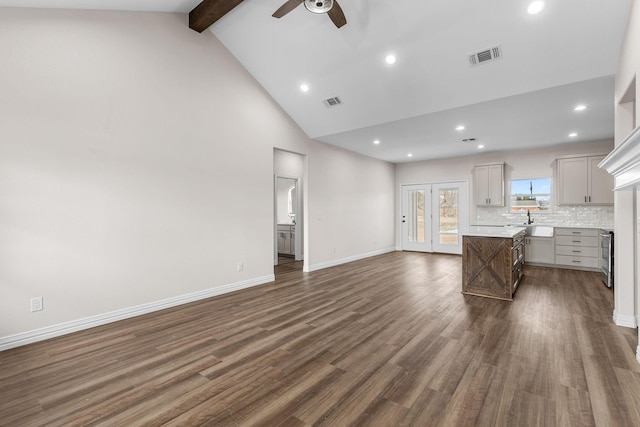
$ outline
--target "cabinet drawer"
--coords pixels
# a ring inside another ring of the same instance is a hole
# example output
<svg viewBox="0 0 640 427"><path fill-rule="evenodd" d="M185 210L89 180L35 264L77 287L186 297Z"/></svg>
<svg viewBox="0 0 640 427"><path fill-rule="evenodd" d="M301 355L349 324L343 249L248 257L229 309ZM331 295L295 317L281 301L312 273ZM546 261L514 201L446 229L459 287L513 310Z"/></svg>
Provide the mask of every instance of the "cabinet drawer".
<svg viewBox="0 0 640 427"><path fill-rule="evenodd" d="M576 257L599 257L599 248L595 247L571 246L556 246L556 255L562 255Z"/></svg>
<svg viewBox="0 0 640 427"><path fill-rule="evenodd" d="M598 262L599 262L598 258L588 257L581 257L561 255L556 255L556 264L560 265L564 265L577 267L598 268L599 266Z"/></svg>
<svg viewBox="0 0 640 427"><path fill-rule="evenodd" d="M561 235L557 235L555 239L556 247L559 245L570 246L577 246L598 247L599 245L598 237L565 236Z"/></svg>
<svg viewBox="0 0 640 427"><path fill-rule="evenodd" d="M526 235L524 232L521 232L513 237L513 247L515 247L524 242Z"/></svg>
<svg viewBox="0 0 640 427"><path fill-rule="evenodd" d="M587 236L598 237L599 233L598 229L590 229L568 228L555 228L555 232L556 236Z"/></svg>
<svg viewBox="0 0 640 427"><path fill-rule="evenodd" d="M513 293L517 287L523 275L524 270L524 266L522 263L518 263L515 267L512 272L512 287L511 291L512 295Z"/></svg>

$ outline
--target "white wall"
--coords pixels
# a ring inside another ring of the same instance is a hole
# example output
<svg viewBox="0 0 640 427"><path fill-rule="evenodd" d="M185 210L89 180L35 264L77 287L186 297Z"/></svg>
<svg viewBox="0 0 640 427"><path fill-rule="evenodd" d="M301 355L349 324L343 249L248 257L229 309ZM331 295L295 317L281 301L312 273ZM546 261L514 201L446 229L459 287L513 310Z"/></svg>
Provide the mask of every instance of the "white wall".
<svg viewBox="0 0 640 427"><path fill-rule="evenodd" d="M615 241L616 260L615 269L615 304L614 319L617 324L628 326L638 326L638 308L640 304L640 294L637 274L638 246L640 217L638 217L635 192L631 191L616 192L615 206L616 210ZM637 77L640 73L640 2L634 0L631 10L616 75L615 94L616 109L615 114L615 145L619 145L636 125L640 123L640 115L637 107L640 88ZM631 94L631 98L635 100L635 111L624 97L628 89L632 86L635 79L635 94ZM637 357L640 362L640 347L638 347Z"/></svg>
<svg viewBox="0 0 640 427"><path fill-rule="evenodd" d="M609 140L567 144L550 148L480 154L473 156L400 164L396 164L396 188L399 190L401 185L421 183L431 183L453 181L469 181L469 188L470 224L482 222L487 208L477 208L473 202L474 198L474 191L472 179L472 170L475 165L499 162L505 162L505 180L550 177L555 178L555 159L565 156L574 156L596 154L607 154L613 147L613 142ZM401 247L401 229L400 222L396 221L396 246ZM600 214L603 208L581 208L587 213ZM397 215L400 216L399 191L396 197ZM506 212L508 208L488 208L493 212ZM546 222L540 213L541 222Z"/></svg>
<svg viewBox="0 0 640 427"><path fill-rule="evenodd" d="M329 149L322 143L313 143L309 150L308 177L305 193L309 196L305 200L305 227L309 250L305 246L305 264L310 271L347 261L357 259L363 255L373 255L393 251L395 235L393 226L394 216L394 165L351 153L336 147Z"/></svg>
<svg viewBox="0 0 640 427"><path fill-rule="evenodd" d="M77 329L110 316L121 317L185 297L198 297L273 280L273 146L307 154L307 190L309 225L308 259L319 267L393 247L393 165L366 158L309 140L208 30L201 35L188 29L186 14L22 9L4 8L0 10L0 49L5 57L0 72L0 87L4 100L0 105L0 320L0 349L48 336L47 332ZM28 301L34 296L44 296L44 312L30 313ZM245 263L242 273L235 270L239 261Z"/></svg>

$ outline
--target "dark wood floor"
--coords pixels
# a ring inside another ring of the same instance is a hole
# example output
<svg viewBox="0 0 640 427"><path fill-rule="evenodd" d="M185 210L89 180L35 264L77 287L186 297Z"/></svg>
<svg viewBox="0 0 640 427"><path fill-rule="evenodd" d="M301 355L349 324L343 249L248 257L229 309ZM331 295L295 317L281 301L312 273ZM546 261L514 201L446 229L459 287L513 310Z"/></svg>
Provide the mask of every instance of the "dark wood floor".
<svg viewBox="0 0 640 427"><path fill-rule="evenodd" d="M278 264L275 268L275 273L277 277L281 275L292 271L296 271L301 272L303 269L303 260L298 261L297 262L293 256L283 255L278 255Z"/></svg>
<svg viewBox="0 0 640 427"><path fill-rule="evenodd" d="M636 331L612 324L612 292L602 285L596 273L529 267L513 302L461 295L461 258L456 256L397 252L307 274L293 270L277 272L277 282L0 353L0 424L15 426L57 425L286 426L320 425L325 426L636 426L640 425L640 365L635 361Z"/></svg>

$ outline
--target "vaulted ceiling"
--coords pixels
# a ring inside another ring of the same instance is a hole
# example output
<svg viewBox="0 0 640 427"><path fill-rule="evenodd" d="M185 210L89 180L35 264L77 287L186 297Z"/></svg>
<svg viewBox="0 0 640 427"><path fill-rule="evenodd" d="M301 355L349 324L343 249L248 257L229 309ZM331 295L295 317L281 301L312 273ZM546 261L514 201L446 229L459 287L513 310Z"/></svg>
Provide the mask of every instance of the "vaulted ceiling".
<svg viewBox="0 0 640 427"><path fill-rule="evenodd" d="M348 23L339 29L324 15L311 14L302 5L278 20L271 16L286 0L205 0L202 6L222 15L209 29L311 138L394 163L474 154L480 151L510 150L541 147L613 137L614 76L632 0L546 0L546 8L538 16L526 13L530 0L497 0L474 2L463 0L339 0ZM199 5L201 0L0 0L0 6L125 10L189 13ZM471 66L469 55L497 46L501 48L501 59ZM324 101L337 96L342 103L330 108ZM389 53L398 59L392 66L384 62ZM573 111L577 104L587 105L584 111ZM309 87L305 93L300 88L303 84ZM461 142L474 137L477 141Z"/></svg>

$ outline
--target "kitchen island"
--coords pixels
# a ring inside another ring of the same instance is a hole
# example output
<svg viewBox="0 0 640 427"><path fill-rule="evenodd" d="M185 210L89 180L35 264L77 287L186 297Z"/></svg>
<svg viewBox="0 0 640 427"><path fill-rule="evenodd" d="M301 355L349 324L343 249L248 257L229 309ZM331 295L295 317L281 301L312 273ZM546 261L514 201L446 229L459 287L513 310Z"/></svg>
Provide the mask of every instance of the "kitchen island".
<svg viewBox="0 0 640 427"><path fill-rule="evenodd" d="M523 275L524 269L524 251L525 227L509 227L471 226L467 232L463 233L463 259L462 290L463 294L487 297L512 301L515 292Z"/></svg>

